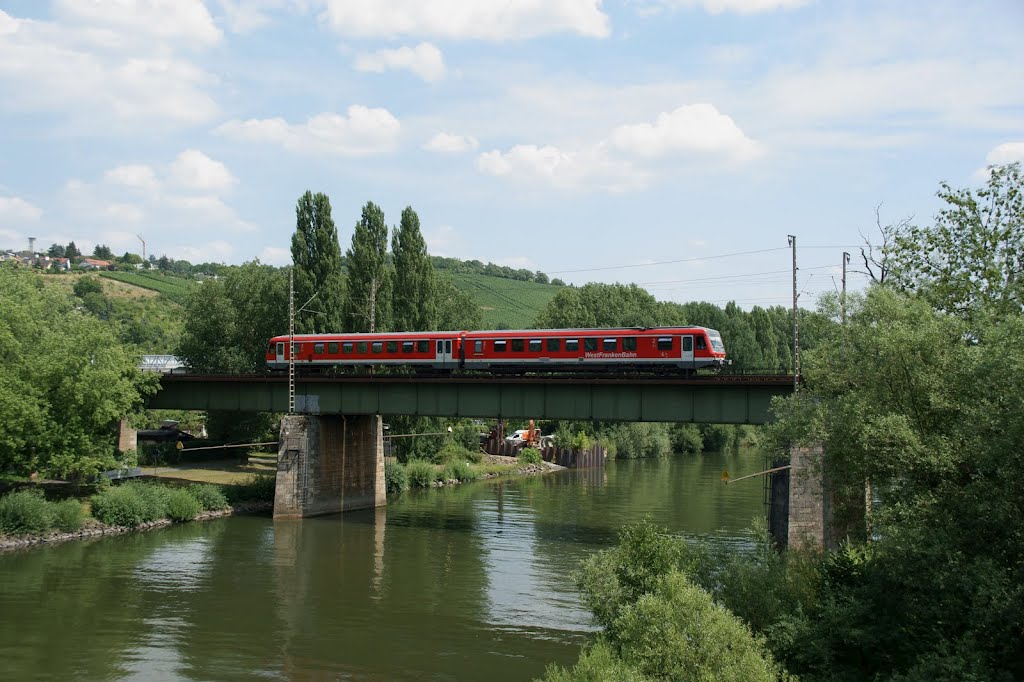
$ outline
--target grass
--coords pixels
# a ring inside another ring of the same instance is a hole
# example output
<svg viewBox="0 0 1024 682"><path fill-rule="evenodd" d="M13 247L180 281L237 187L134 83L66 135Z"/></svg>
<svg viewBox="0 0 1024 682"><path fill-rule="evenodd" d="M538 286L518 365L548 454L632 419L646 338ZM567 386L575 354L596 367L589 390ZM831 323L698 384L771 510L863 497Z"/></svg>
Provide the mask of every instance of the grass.
<svg viewBox="0 0 1024 682"><path fill-rule="evenodd" d="M167 298L181 305L185 303L189 295L199 284L194 280L168 275L158 272L143 271L135 272L111 271L104 271L99 274L105 278L123 282L138 287L158 292Z"/></svg>
<svg viewBox="0 0 1024 682"><path fill-rule="evenodd" d="M538 313L563 288L554 285L520 281L477 274L451 273L455 285L470 296L480 308L484 329L519 329L531 327Z"/></svg>

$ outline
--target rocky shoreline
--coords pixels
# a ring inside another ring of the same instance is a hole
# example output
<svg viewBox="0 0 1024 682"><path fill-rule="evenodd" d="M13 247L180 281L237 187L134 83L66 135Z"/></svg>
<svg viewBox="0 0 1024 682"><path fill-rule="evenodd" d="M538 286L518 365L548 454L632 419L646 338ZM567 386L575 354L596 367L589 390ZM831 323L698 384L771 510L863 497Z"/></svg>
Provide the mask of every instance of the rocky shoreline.
<svg viewBox="0 0 1024 682"><path fill-rule="evenodd" d="M83 527L79 531L67 532L54 531L44 534L33 534L18 536L0 535L0 552L5 551L29 548L44 544L51 544L74 540L89 539L145 531L178 523L169 519L162 519L137 525L132 527L112 526L104 524L94 519L87 519ZM273 510L273 502L250 502L235 504L225 510L203 511L191 521L200 521L240 514L255 514Z"/></svg>

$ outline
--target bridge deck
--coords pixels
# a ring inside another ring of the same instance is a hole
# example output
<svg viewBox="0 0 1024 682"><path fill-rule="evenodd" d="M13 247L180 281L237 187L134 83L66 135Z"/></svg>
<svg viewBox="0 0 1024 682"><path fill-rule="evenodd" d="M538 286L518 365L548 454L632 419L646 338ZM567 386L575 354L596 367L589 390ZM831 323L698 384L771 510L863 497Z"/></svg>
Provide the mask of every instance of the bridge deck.
<svg viewBox="0 0 1024 682"><path fill-rule="evenodd" d="M299 377L296 382L296 410L309 413L408 415L458 417L490 417L620 421L648 421L761 424L771 420L769 408L773 396L790 394L794 388L792 375L730 375L683 377L590 375L568 376L490 376L478 375L426 376L392 374ZM162 390L148 401L150 408L287 412L287 377L278 375L227 376L166 375L161 380Z"/></svg>

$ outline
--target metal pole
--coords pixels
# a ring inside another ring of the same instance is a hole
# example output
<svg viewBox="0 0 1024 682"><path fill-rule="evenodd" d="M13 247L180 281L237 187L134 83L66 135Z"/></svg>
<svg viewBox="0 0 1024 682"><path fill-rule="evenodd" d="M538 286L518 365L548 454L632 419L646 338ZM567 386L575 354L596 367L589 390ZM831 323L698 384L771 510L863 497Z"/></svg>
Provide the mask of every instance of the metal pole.
<svg viewBox="0 0 1024 682"><path fill-rule="evenodd" d="M846 307L847 271L846 267L850 260L850 254L847 252L843 252L842 263L842 287L840 305L841 303L841 323L845 326L846 318Z"/></svg>
<svg viewBox="0 0 1024 682"><path fill-rule="evenodd" d="M800 362L799 331L797 300L798 302L797 279L796 240L797 239L795 235L788 235L789 244L792 248L793 297L792 302L793 326L794 386L794 391L799 390Z"/></svg>
<svg viewBox="0 0 1024 682"><path fill-rule="evenodd" d="M289 358L288 369L289 382L288 383L288 415L294 414L295 400L295 378L294 355L294 320L295 316L294 307L294 284L293 277L294 269L289 269L289 337L288 354Z"/></svg>

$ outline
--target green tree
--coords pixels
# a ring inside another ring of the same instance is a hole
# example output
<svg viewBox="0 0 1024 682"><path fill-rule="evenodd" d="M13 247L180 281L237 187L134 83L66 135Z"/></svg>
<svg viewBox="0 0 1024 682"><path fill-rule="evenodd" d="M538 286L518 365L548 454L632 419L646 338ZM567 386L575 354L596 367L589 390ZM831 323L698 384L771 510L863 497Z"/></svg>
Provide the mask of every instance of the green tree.
<svg viewBox="0 0 1024 682"><path fill-rule="evenodd" d="M126 251L122 256L118 258L119 262L132 265L140 264L144 261L138 254L131 253Z"/></svg>
<svg viewBox="0 0 1024 682"><path fill-rule="evenodd" d="M483 324L480 308L470 296L455 285L451 277L441 273L435 274L434 303L436 327L441 330L480 330Z"/></svg>
<svg viewBox="0 0 1024 682"><path fill-rule="evenodd" d="M82 257L82 254L77 247L73 241L69 242L65 248L65 252L64 257L71 259L77 259Z"/></svg>
<svg viewBox="0 0 1024 682"><path fill-rule="evenodd" d="M1020 314L1024 305L1024 280L1020 277L1024 260L1024 179L1019 162L1010 165L991 167L986 186L976 191L969 189L955 189L943 182L937 196L947 205L937 215L933 226L926 228L907 226L896 235L892 256L896 263L893 273L894 284L904 290L921 293L937 308L970 320L980 309L1006 314Z"/></svg>
<svg viewBox="0 0 1024 682"><path fill-rule="evenodd" d="M137 368L137 357L120 344L111 328L95 318L76 311L67 297L53 288L44 287L39 276L9 268L0 269L0 357L0 414L4 414L4 427L0 431L0 470L23 475L37 471L44 475L81 480L120 465L115 453L116 422L140 409L143 397L156 390L157 376L141 374Z"/></svg>
<svg viewBox="0 0 1024 682"><path fill-rule="evenodd" d="M66 257L66 246L54 243L50 246L48 250L47 255L52 258L62 258Z"/></svg>
<svg viewBox="0 0 1024 682"><path fill-rule="evenodd" d="M309 302L305 310L297 315L295 323L296 332L303 333L337 332L342 329L342 315L345 298L340 246L337 229L331 215L330 201L326 194L307 191L299 199L296 206L296 229L292 239L291 249L294 266L295 304L299 309Z"/></svg>
<svg viewBox="0 0 1024 682"><path fill-rule="evenodd" d="M781 362L779 356L779 344L771 318L768 311L756 305L751 311L750 315L755 341L761 352L761 360L766 371L785 371L785 367Z"/></svg>
<svg viewBox="0 0 1024 682"><path fill-rule="evenodd" d="M287 332L287 281L285 271L254 261L232 270L227 276L216 281L207 281L195 289L186 302L182 335L176 354L193 370L202 373L249 373L266 371L265 354L269 338Z"/></svg>
<svg viewBox="0 0 1024 682"><path fill-rule="evenodd" d="M113 260L114 256L110 248L104 244L97 244L94 248L92 256L94 258L104 260Z"/></svg>
<svg viewBox="0 0 1024 682"><path fill-rule="evenodd" d="M394 331L421 331L434 329L436 325L436 302L434 270L420 227L418 215L411 207L406 207L402 213L400 225L391 238L394 268L393 322L392 327Z"/></svg>
<svg viewBox="0 0 1024 682"><path fill-rule="evenodd" d="M576 328L630 326L658 326L661 322L661 310L656 300L647 292L634 284L627 285L590 283L578 288L567 288L559 291L538 316L534 326L541 328Z"/></svg>
<svg viewBox="0 0 1024 682"><path fill-rule="evenodd" d="M363 332L389 330L391 322L391 290L392 277L387 259L388 239L388 230L382 209L371 202L367 202L363 209L361 218L355 227L350 247L346 253L348 268L348 292L344 308L344 322L346 330Z"/></svg>

